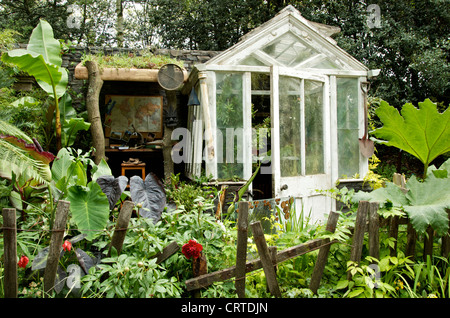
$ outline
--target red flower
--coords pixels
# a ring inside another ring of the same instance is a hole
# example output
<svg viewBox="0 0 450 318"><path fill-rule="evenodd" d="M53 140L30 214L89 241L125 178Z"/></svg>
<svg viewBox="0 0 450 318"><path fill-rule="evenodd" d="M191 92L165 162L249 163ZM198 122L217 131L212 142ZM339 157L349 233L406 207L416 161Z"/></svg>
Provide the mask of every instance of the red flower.
<svg viewBox="0 0 450 318"><path fill-rule="evenodd" d="M65 252L66 251L70 251L72 247L71 241L70 243L67 239L63 244L62 246Z"/></svg>
<svg viewBox="0 0 450 318"><path fill-rule="evenodd" d="M189 240L189 242L183 245L182 248L182 252L185 256L189 260L192 256L195 260L196 259L200 256L200 252L203 250L203 246L195 241L196 240Z"/></svg>
<svg viewBox="0 0 450 318"><path fill-rule="evenodd" d="M23 255L23 257L22 255L18 263L18 265L19 267L26 268L27 265L29 261L29 258L28 257Z"/></svg>

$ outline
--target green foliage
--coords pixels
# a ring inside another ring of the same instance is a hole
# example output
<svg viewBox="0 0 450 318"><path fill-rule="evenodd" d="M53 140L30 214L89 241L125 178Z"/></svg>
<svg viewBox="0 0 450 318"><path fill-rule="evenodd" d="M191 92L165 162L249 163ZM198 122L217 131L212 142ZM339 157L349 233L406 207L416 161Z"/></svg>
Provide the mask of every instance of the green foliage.
<svg viewBox="0 0 450 318"><path fill-rule="evenodd" d="M449 226L448 214L446 209L450 208L450 178L437 178L432 174L423 182L419 182L413 175L406 184L407 193L406 194L397 186L392 183L387 183L386 187L377 189L370 193L358 192L352 199L355 203L364 200L379 202L382 206L389 204L402 209L406 212L412 224L417 231L421 233L425 232L428 226L432 226L435 231L440 235L444 235L448 230Z"/></svg>
<svg viewBox="0 0 450 318"><path fill-rule="evenodd" d="M51 178L49 163L53 160L53 156L51 153L45 152L41 149L40 145L19 129L14 126L0 120L0 172L0 176L4 178L11 179L13 174L26 178L32 178L39 182L47 183Z"/></svg>
<svg viewBox="0 0 450 318"><path fill-rule="evenodd" d="M424 165L424 175L425 177L429 165L436 157L450 151L450 120L450 111L439 113L435 103L426 98L425 102L419 103L419 110L410 103L405 104L402 109L401 114L393 107L386 102L382 101L379 108L375 111L384 125L371 133L379 138L383 138L385 140L376 140L379 142L389 146L393 146L408 152L418 158Z"/></svg>
<svg viewBox="0 0 450 318"><path fill-rule="evenodd" d="M129 69L133 68L142 69L157 69L166 64L176 64L183 68L183 62L176 59L170 58L169 56L159 55L155 55L148 51L143 51L135 53L121 53L112 55L94 54L86 54L82 56L82 61L83 65L85 61L93 61L97 62L100 69L109 68L122 68Z"/></svg>
<svg viewBox="0 0 450 318"><path fill-rule="evenodd" d="M48 22L41 20L37 27L33 31L28 44L27 49L17 49L6 52L2 56L2 61L6 63L10 63L15 65L30 75L34 76L39 85L51 96L56 99L60 97L65 93L68 81L68 74L66 70L61 67L62 59L60 55L61 47L60 43L53 36L53 32L52 28Z"/></svg>
<svg viewBox="0 0 450 318"><path fill-rule="evenodd" d="M87 234L87 239L91 240L100 234L98 233L106 227L109 216L109 203L107 198L97 183L90 182L87 187L76 185L69 188L67 198L70 202L70 209L73 219L81 233Z"/></svg>

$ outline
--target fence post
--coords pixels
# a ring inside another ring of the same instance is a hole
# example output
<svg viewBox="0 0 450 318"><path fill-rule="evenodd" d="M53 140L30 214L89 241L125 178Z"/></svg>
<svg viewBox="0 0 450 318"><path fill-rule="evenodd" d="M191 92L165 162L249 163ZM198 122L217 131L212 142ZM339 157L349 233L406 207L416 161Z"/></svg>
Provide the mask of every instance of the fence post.
<svg viewBox="0 0 450 318"><path fill-rule="evenodd" d="M117 250L118 254L120 254L126 234L128 226L130 220L134 205L133 201L125 201L122 206L121 210L119 214L115 229L113 236L111 240L110 248L108 254L110 257L112 246Z"/></svg>
<svg viewBox="0 0 450 318"><path fill-rule="evenodd" d="M407 257L409 256L413 261L415 258L415 249L416 245L417 233L410 222L411 221L408 221L407 230L407 241L405 255Z"/></svg>
<svg viewBox="0 0 450 318"><path fill-rule="evenodd" d="M360 262L362 253L362 248L363 246L366 223L369 207L369 201L360 201L358 207L355 223L355 228L353 236L352 248L351 251L350 260L354 262ZM350 272L347 272L347 279L350 280L352 276Z"/></svg>
<svg viewBox="0 0 450 318"><path fill-rule="evenodd" d="M268 285L270 291L273 296L277 297L281 297L281 292L280 292L273 263L265 240L263 231L261 223L259 221L251 224L252 231L255 243L257 247L258 253L259 254Z"/></svg>
<svg viewBox="0 0 450 318"><path fill-rule="evenodd" d="M433 248L434 232L433 228L430 226L429 225L426 231L426 234L424 238L424 251L423 253L424 261L426 261L429 254L430 258L432 257Z"/></svg>
<svg viewBox="0 0 450 318"><path fill-rule="evenodd" d="M449 228L448 232L443 235L442 238L441 250L441 254L444 258L448 258L450 251L450 209L447 209L447 211L449 219Z"/></svg>
<svg viewBox="0 0 450 318"><path fill-rule="evenodd" d="M17 298L18 292L17 269L17 242L16 215L16 210L12 208L4 208L2 212L3 214L4 248L4 294L4 298Z"/></svg>
<svg viewBox="0 0 450 318"><path fill-rule="evenodd" d="M380 256L379 241L379 217L378 213L379 203L377 202L370 202L369 205L369 255L379 260Z"/></svg>
<svg viewBox="0 0 450 318"><path fill-rule="evenodd" d="M248 202L241 201L238 206L239 208L238 219L237 228L238 226L237 239L236 264L235 276L235 287L239 298L245 298L245 285L246 263L247 248L248 228Z"/></svg>
<svg viewBox="0 0 450 318"><path fill-rule="evenodd" d="M58 203L55 214L55 220L53 225L49 250L46 267L44 273L44 292L47 294L54 286L56 278L56 274L60 256L68 213L70 205L70 202L60 200Z"/></svg>
<svg viewBox="0 0 450 318"><path fill-rule="evenodd" d="M328 244L320 248L316 263L314 267L309 287L310 290L315 294L317 293L323 273L328 258L328 254L331 246L332 245ZM336 212L331 211L328 217L326 228L326 231L333 233L335 232L338 219L340 214ZM327 238L325 243L329 243L330 240Z"/></svg>

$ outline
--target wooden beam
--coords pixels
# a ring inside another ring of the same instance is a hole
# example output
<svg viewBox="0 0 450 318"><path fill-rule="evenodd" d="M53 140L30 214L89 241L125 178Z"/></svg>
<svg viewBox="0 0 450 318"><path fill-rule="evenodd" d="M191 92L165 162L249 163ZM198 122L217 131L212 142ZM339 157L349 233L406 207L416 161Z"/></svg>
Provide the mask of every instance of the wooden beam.
<svg viewBox="0 0 450 318"><path fill-rule="evenodd" d="M233 266L232 267L211 273L187 280L185 283L188 291L189 291L206 287L218 281L222 281L230 279L236 276L235 271L237 267ZM276 262L278 264L290 259L307 253L322 247L323 245L335 243L335 241L330 242L326 242L326 239L315 239L305 243L286 249L277 253ZM262 268L262 264L260 259L257 259L246 262L246 273L248 273Z"/></svg>
<svg viewBox="0 0 450 318"><path fill-rule="evenodd" d="M105 140L104 136L102 120L99 107L99 98L101 89L103 85L103 81L100 76L99 72L98 63L91 61L86 61L86 63L88 74L88 90L86 96L86 110L87 108L89 122L91 123L90 130L91 130L93 147L95 148L95 157L94 162L98 165L101 161L101 159L106 159L105 152Z"/></svg>
<svg viewBox="0 0 450 318"><path fill-rule="evenodd" d="M160 264L161 263L167 259L179 250L179 246L176 241L174 241L172 242L164 248L162 252L157 254L155 257L157 258L156 264Z"/></svg>
<svg viewBox="0 0 450 318"><path fill-rule="evenodd" d="M129 68L131 69L117 68L103 68L100 72L100 76L102 80L107 81L121 81L144 82L158 82L158 75L159 69L137 69ZM74 74L75 78L80 80L84 80L88 79L88 71L86 67L79 63L75 68ZM184 77L184 82L186 82L188 78L188 74L186 70L183 69Z"/></svg>

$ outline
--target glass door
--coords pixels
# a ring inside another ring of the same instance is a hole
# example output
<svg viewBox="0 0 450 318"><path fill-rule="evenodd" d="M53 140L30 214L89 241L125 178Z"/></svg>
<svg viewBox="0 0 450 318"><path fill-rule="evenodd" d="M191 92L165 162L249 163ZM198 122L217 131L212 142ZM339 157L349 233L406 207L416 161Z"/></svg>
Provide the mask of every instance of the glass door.
<svg viewBox="0 0 450 318"><path fill-rule="evenodd" d="M293 196L297 198L303 198L317 195L316 189L325 189L330 187L329 145L329 118L328 77L295 71L279 67L272 67L271 72L272 109L273 131L272 136L273 186L275 197Z"/></svg>

